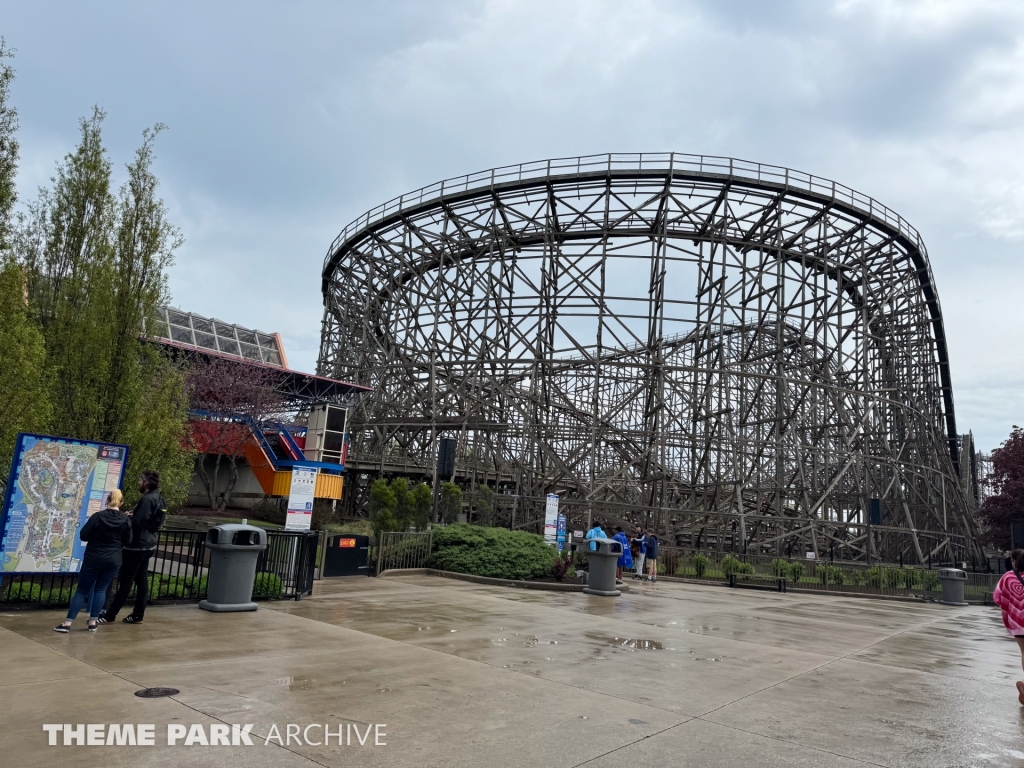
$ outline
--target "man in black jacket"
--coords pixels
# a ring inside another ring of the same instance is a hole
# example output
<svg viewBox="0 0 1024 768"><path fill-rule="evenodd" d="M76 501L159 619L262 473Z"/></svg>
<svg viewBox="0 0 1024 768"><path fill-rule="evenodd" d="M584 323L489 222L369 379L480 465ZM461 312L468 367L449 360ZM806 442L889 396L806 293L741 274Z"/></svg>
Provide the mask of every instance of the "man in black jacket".
<svg viewBox="0 0 1024 768"><path fill-rule="evenodd" d="M123 621L130 624L142 623L148 599L148 565L156 547L159 529L163 521L165 505L159 490L159 473L154 470L145 470L139 478L139 489L144 494L130 514L132 525L132 542L123 549L121 569L118 574L118 588L112 602L100 618L101 623L113 622L127 600L132 584L136 587L134 610Z"/></svg>

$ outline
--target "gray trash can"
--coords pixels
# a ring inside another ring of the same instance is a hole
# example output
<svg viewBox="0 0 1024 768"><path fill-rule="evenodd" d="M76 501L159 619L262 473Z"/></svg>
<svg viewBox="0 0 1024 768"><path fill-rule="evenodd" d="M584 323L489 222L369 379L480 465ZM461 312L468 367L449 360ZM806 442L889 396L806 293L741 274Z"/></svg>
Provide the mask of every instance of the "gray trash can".
<svg viewBox="0 0 1024 768"><path fill-rule="evenodd" d="M584 542L584 549L588 557L588 570L587 585L582 591L589 594L605 596L617 596L621 594L616 588L616 566L618 558L622 555L622 546L620 542L609 539L589 539Z"/></svg>
<svg viewBox="0 0 1024 768"><path fill-rule="evenodd" d="M967 579L967 575L965 571L953 568L940 569L938 574L942 587L942 598L940 602L947 605L968 605L965 599L965 588Z"/></svg>
<svg viewBox="0 0 1024 768"><path fill-rule="evenodd" d="M198 604L201 609L217 612L254 611L259 608L252 598L257 559L260 553L267 549L267 535L265 530L254 526L235 524L226 524L210 528L206 540L206 548L210 550L207 597Z"/></svg>

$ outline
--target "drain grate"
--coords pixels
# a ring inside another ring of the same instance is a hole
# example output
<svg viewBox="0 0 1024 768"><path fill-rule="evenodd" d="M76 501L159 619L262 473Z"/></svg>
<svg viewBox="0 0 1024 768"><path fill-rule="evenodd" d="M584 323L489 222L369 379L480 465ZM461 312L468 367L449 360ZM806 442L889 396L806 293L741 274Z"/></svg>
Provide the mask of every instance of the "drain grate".
<svg viewBox="0 0 1024 768"><path fill-rule="evenodd" d="M166 697L176 695L180 693L179 689L164 687L155 687L153 688L146 688L135 691L134 695L141 698L151 698Z"/></svg>

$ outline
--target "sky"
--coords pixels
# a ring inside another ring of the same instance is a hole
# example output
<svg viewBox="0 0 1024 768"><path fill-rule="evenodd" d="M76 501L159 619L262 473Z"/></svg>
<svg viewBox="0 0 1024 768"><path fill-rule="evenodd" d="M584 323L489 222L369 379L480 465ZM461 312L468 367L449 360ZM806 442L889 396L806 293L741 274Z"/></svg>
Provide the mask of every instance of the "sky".
<svg viewBox="0 0 1024 768"><path fill-rule="evenodd" d="M13 98L20 115L20 197L27 202L50 180L57 162L77 144L77 121L97 104L106 110L105 142L122 175L145 127L164 122L155 167L172 220L185 236L169 278L173 306L282 335L291 368L315 370L322 308L319 277L327 247L343 226L377 204L440 179L523 161L606 152L679 152L729 156L790 167L842 182L898 211L921 232L929 251L945 318L959 430L972 430L981 449L997 447L1024 413L1024 2L985 0L720 0L667 2L618 0L467 0L463 2L312 2L38 3L1 0L0 33L16 52Z"/></svg>

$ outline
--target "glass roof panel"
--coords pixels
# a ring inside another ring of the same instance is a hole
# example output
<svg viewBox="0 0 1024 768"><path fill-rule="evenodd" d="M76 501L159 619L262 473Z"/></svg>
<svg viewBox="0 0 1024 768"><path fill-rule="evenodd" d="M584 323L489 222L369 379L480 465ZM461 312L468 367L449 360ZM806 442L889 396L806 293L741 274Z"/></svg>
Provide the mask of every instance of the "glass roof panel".
<svg viewBox="0 0 1024 768"><path fill-rule="evenodd" d="M171 336L172 340L189 344L193 344L192 331L188 328L182 328L175 326L171 326Z"/></svg>
<svg viewBox="0 0 1024 768"><path fill-rule="evenodd" d="M217 350L216 339L212 334L196 331L195 335L197 347L198 346L214 350Z"/></svg>
<svg viewBox="0 0 1024 768"><path fill-rule="evenodd" d="M211 321L205 318L199 317L201 316L192 315L192 322L193 328L197 331L202 331L208 333L213 333L213 325Z"/></svg>
<svg viewBox="0 0 1024 768"><path fill-rule="evenodd" d="M219 337L218 342L220 351L231 355L240 356L237 342Z"/></svg>
<svg viewBox="0 0 1024 768"><path fill-rule="evenodd" d="M218 351L224 354L282 367L282 350L275 335L167 307L161 307L156 309L156 316L150 324L148 333L154 338L168 338L176 343L199 348Z"/></svg>

